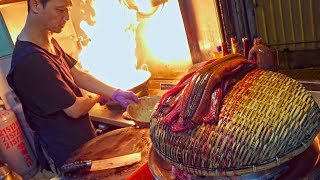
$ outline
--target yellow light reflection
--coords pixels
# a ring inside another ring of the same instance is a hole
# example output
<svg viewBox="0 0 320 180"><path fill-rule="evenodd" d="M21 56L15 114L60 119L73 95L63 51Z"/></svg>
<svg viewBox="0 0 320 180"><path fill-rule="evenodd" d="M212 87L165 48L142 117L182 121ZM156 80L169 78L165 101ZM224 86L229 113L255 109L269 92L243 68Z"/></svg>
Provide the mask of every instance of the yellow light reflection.
<svg viewBox="0 0 320 180"><path fill-rule="evenodd" d="M81 23L81 28L84 29L91 41L88 46L84 47L81 53L80 57L83 67L87 69L94 75L104 82L116 87L128 89L136 85L131 83L134 79L138 79L136 70L135 45L135 32L136 20L135 11L126 9L123 4L121 4L117 1L96 1L93 3L96 14L96 23L94 26L90 26L85 23Z"/></svg>
<svg viewBox="0 0 320 180"><path fill-rule="evenodd" d="M150 53L157 59L166 63L173 64L177 64L182 65L189 64L190 55L183 23L178 6L178 1L171 1L166 3L162 10L160 10L150 18L146 24L144 32L145 37L146 45L149 49Z"/></svg>
<svg viewBox="0 0 320 180"><path fill-rule="evenodd" d="M139 59L144 62L148 62L149 68L153 75L158 78L169 78L167 79L178 78L185 73L188 68L192 65L191 57L183 21L180 10L178 1L169 1L163 5L165 6L160 5L158 11L149 18L139 18L140 24L137 33L137 35L142 42L138 44L137 54Z"/></svg>
<svg viewBox="0 0 320 180"><path fill-rule="evenodd" d="M5 8L1 8L1 13L5 22L9 32L12 40L14 44L15 44L17 37L21 31L25 23L27 15L27 2L19 2L11 5L5 6L3 7ZM16 13L11 13L14 12Z"/></svg>

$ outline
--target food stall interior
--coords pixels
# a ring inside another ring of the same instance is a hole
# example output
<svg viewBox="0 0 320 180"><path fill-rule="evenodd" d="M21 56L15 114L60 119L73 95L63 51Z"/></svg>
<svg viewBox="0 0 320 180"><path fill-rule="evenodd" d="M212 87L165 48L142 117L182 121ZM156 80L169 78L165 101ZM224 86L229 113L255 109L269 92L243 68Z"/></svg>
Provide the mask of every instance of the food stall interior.
<svg viewBox="0 0 320 180"><path fill-rule="evenodd" d="M103 81L116 87L133 91L140 96L162 95L176 84L185 74L198 65L211 59L221 56L221 48L222 44L226 45L228 53L232 53L234 38L238 45L238 53L245 54L245 47L242 40L247 37L249 48L254 47L254 39L259 37L271 51L273 55L273 69L299 81L311 92L316 102L320 105L320 10L320 1L315 0L305 1L247 0L243 1L231 0L177 0L152 0L148 1L128 0L74 0L70 18L62 33L54 35L56 39L66 52L79 61L80 66ZM11 91L5 81L5 77L9 70L11 55L15 41L26 20L27 12L27 2L23 0L0 0L0 96L10 104L11 100L4 97ZM125 110L111 103L105 107L97 105L89 112L100 134L120 127L131 127L134 122L123 117Z"/></svg>

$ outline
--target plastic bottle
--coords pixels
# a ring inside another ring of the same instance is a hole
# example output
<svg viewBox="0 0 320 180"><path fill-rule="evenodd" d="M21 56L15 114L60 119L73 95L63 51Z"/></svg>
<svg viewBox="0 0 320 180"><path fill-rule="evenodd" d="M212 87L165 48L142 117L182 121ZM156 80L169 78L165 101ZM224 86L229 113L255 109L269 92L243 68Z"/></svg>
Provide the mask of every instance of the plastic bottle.
<svg viewBox="0 0 320 180"><path fill-rule="evenodd" d="M249 52L248 59L252 60L257 63L258 67L262 69L267 70L274 71L275 69L274 56L272 52L263 42L261 38L255 38L253 47L251 48Z"/></svg>

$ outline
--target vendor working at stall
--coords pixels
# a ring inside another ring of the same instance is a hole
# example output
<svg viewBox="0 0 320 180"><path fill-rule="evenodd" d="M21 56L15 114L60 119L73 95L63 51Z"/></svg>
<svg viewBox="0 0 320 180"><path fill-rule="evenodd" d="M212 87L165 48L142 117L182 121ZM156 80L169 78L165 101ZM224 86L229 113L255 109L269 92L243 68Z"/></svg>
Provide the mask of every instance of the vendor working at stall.
<svg viewBox="0 0 320 180"><path fill-rule="evenodd" d="M106 97L114 100L124 107L133 102L137 102L138 98L133 92L116 89L101 82L89 74L83 71L76 66L77 61L63 51L55 39L52 37L53 33L60 33L69 19L69 11L72 6L72 0L28 0L28 14L25 26L22 30L17 39L12 57L11 69L7 77L8 82L21 101L26 119L30 126L35 132L34 133L37 157L42 167L48 170L51 170L43 154L42 148L46 150L49 156L53 159L55 166L59 169L73 152L83 144L96 136L94 129L89 117L88 112L95 104ZM97 95L83 96L78 88L82 88Z"/></svg>

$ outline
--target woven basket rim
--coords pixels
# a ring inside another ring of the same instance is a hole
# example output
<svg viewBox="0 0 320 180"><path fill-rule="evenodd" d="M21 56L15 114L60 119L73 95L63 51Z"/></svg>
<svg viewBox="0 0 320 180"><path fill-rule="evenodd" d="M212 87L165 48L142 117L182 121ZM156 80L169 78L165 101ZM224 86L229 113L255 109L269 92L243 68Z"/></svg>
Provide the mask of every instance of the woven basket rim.
<svg viewBox="0 0 320 180"><path fill-rule="evenodd" d="M206 176L215 176L219 177L228 176L234 176L264 171L281 165L288 162L295 157L307 149L313 141L320 129L319 123L320 113L319 109L309 93L305 90L303 86L293 79L279 73L260 70L254 70L239 81L227 95L220 113L221 122L216 125L210 125L202 124L198 129L194 129L188 133L180 135L175 135L166 124L161 124L163 119L156 116L152 116L151 125L151 138L158 155L179 169L184 170L195 175Z"/></svg>
<svg viewBox="0 0 320 180"><path fill-rule="evenodd" d="M287 162L295 157L304 151L310 146L313 141L311 141L304 143L305 142L300 143L300 146L291 152L287 154L284 156L254 165L246 166L235 168L226 168L206 169L202 169L195 167L191 167L190 165L186 165L174 161L170 158L160 152L157 148L153 147L154 149L160 157L167 161L171 164L180 169L182 169L178 167L183 166L186 170L187 168L189 173L191 171L196 175L203 175L203 173L197 173L197 171L200 172L204 172L208 176L221 176L222 173L224 177L225 176L231 176L242 175L270 169L283 164Z"/></svg>

